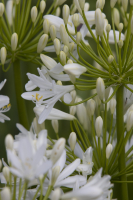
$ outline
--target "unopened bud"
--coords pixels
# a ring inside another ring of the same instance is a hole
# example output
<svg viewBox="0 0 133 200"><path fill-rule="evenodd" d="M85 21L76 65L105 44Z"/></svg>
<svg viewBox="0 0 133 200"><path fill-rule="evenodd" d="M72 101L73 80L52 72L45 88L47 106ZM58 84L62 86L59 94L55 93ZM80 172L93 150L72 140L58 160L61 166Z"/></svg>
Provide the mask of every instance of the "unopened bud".
<svg viewBox="0 0 133 200"><path fill-rule="evenodd" d="M47 44L48 40L48 35L47 34L43 34L40 38L37 46L37 53L41 53L43 51Z"/></svg>
<svg viewBox="0 0 133 200"><path fill-rule="evenodd" d="M2 3L0 3L0 17L2 17L4 12L4 8L5 10L4 5L3 3Z"/></svg>
<svg viewBox="0 0 133 200"><path fill-rule="evenodd" d="M104 19L101 11L98 7L95 12L95 16L96 26L96 34L100 36L103 36L104 26Z"/></svg>
<svg viewBox="0 0 133 200"><path fill-rule="evenodd" d="M92 99L91 99L87 101L87 111L90 117L92 117L94 114L96 105L94 100Z"/></svg>
<svg viewBox="0 0 133 200"><path fill-rule="evenodd" d="M117 8L114 8L113 12L114 18L114 22L117 28L118 28L120 21L120 14Z"/></svg>
<svg viewBox="0 0 133 200"><path fill-rule="evenodd" d="M132 5L133 7L133 0L130 0L130 5Z"/></svg>
<svg viewBox="0 0 133 200"><path fill-rule="evenodd" d="M53 25L51 25L49 30L50 34L51 37L53 41L54 41L54 40L56 37L56 27Z"/></svg>
<svg viewBox="0 0 133 200"><path fill-rule="evenodd" d="M102 10L104 6L105 2L106 1L101 0L97 0L96 4L96 8L98 8Z"/></svg>
<svg viewBox="0 0 133 200"><path fill-rule="evenodd" d="M84 6L84 12L87 12L88 11L90 7L89 3L86 2Z"/></svg>
<svg viewBox="0 0 133 200"><path fill-rule="evenodd" d="M117 0L110 0L110 7L113 8L114 8L115 4L116 4Z"/></svg>
<svg viewBox="0 0 133 200"><path fill-rule="evenodd" d="M82 39L82 35L81 32L77 32L76 37L76 41L78 45L80 43Z"/></svg>
<svg viewBox="0 0 133 200"><path fill-rule="evenodd" d="M31 13L31 19L33 23L35 22L38 14L38 11L36 6L34 6L33 8L32 6Z"/></svg>
<svg viewBox="0 0 133 200"><path fill-rule="evenodd" d="M18 41L18 37L17 33L13 33L11 37L11 47L13 51L15 51L17 47Z"/></svg>
<svg viewBox="0 0 133 200"><path fill-rule="evenodd" d="M7 166L3 167L3 170L2 170L4 177L5 178L7 183L9 182L10 176L10 172L8 167Z"/></svg>
<svg viewBox="0 0 133 200"><path fill-rule="evenodd" d="M46 2L43 0L40 2L40 9L41 13L43 13L46 7Z"/></svg>
<svg viewBox="0 0 133 200"><path fill-rule="evenodd" d="M68 5L64 5L63 8L63 19L65 24L67 25L69 16L70 14L70 10Z"/></svg>
<svg viewBox="0 0 133 200"><path fill-rule="evenodd" d="M85 0L78 0L81 10L84 10L85 2Z"/></svg>
<svg viewBox="0 0 133 200"><path fill-rule="evenodd" d="M75 48L74 42L71 42L70 45L70 51L73 52L74 50L74 46Z"/></svg>
<svg viewBox="0 0 133 200"><path fill-rule="evenodd" d="M79 24L79 15L77 13L73 15L72 18L73 23L76 28Z"/></svg>
<svg viewBox="0 0 133 200"><path fill-rule="evenodd" d="M103 118L102 120L101 116L100 116L96 118L95 125L96 133L98 137L100 137L102 132L103 124Z"/></svg>
<svg viewBox="0 0 133 200"><path fill-rule="evenodd" d="M1 200L11 200L11 193L9 188L8 187L4 187L2 190L0 196L1 194Z"/></svg>
<svg viewBox="0 0 133 200"><path fill-rule="evenodd" d="M126 20L126 16L123 20L124 22L124 26L127 27L128 23L127 18Z"/></svg>
<svg viewBox="0 0 133 200"><path fill-rule="evenodd" d="M60 41L59 39L55 38L54 41L54 46L56 54L59 55L60 53L61 46Z"/></svg>
<svg viewBox="0 0 133 200"><path fill-rule="evenodd" d="M128 4L128 0L122 0L122 6L125 12L127 11Z"/></svg>
<svg viewBox="0 0 133 200"><path fill-rule="evenodd" d="M74 116L76 112L76 106L71 106L70 109L70 114Z"/></svg>
<svg viewBox="0 0 133 200"><path fill-rule="evenodd" d="M2 47L0 51L0 56L2 65L4 65L6 60L7 52L5 47Z"/></svg>
<svg viewBox="0 0 133 200"><path fill-rule="evenodd" d="M62 51L60 51L60 60L63 66L64 65L66 64L66 54Z"/></svg>
<svg viewBox="0 0 133 200"><path fill-rule="evenodd" d="M74 90L70 92L70 94L72 98L72 102L70 103L74 103L76 98L76 91Z"/></svg>
<svg viewBox="0 0 133 200"><path fill-rule="evenodd" d="M106 148L106 157L108 160L112 152L112 148L113 150L112 144L109 143Z"/></svg>
<svg viewBox="0 0 133 200"><path fill-rule="evenodd" d="M65 142L66 142L64 138L60 138L55 144L52 151L51 156L52 157L50 157L53 163L54 165L60 157L63 152L63 151L65 147Z"/></svg>
<svg viewBox="0 0 133 200"><path fill-rule="evenodd" d="M123 23L119 23L118 28L119 32L122 32L123 28Z"/></svg>
<svg viewBox="0 0 133 200"><path fill-rule="evenodd" d="M110 101L110 108L111 114L115 114L114 113L116 106L116 99L114 98L113 97Z"/></svg>
<svg viewBox="0 0 133 200"><path fill-rule="evenodd" d="M119 48L122 48L123 46L123 40L119 40L118 43Z"/></svg>
<svg viewBox="0 0 133 200"><path fill-rule="evenodd" d="M127 120L127 131L130 131L133 126L133 110L132 110L128 113Z"/></svg>
<svg viewBox="0 0 133 200"><path fill-rule="evenodd" d="M132 15L131 22L131 32L133 35L133 17Z"/></svg>
<svg viewBox="0 0 133 200"><path fill-rule="evenodd" d="M67 62L67 64L72 64L73 62L70 58Z"/></svg>
<svg viewBox="0 0 133 200"><path fill-rule="evenodd" d="M13 138L11 134L8 134L5 139L5 145L6 149L13 150L14 139Z"/></svg>
<svg viewBox="0 0 133 200"><path fill-rule="evenodd" d="M96 87L97 93L101 101L102 100L103 100L105 96L105 85L103 79L99 77L96 82Z"/></svg>
<svg viewBox="0 0 133 200"><path fill-rule="evenodd" d="M65 45L63 48L63 50L68 57L69 52L69 48Z"/></svg>
<svg viewBox="0 0 133 200"><path fill-rule="evenodd" d="M48 34L49 33L50 25L49 20L48 19L44 19L43 26L43 30L45 34Z"/></svg>
<svg viewBox="0 0 133 200"><path fill-rule="evenodd" d="M106 27L106 32L109 33L111 29L111 25L109 24L107 24Z"/></svg>
<svg viewBox="0 0 133 200"><path fill-rule="evenodd" d="M60 173L60 166L57 166L53 168L52 171L51 184L53 187Z"/></svg>
<svg viewBox="0 0 133 200"><path fill-rule="evenodd" d="M111 54L108 58L108 62L111 63L113 62L114 58Z"/></svg>
<svg viewBox="0 0 133 200"><path fill-rule="evenodd" d="M60 28L60 33L61 39L64 45L65 45L69 47L69 38L65 28L64 25L61 25Z"/></svg>
<svg viewBox="0 0 133 200"><path fill-rule="evenodd" d="M60 188L56 188L52 193L51 198L51 200L59 200L61 195L61 189Z"/></svg>
<svg viewBox="0 0 133 200"><path fill-rule="evenodd" d="M56 11L55 16L58 16L59 17L61 12L60 7L57 7Z"/></svg>
<svg viewBox="0 0 133 200"><path fill-rule="evenodd" d="M58 133L59 130L58 129L59 127L58 120L52 120L51 123L52 121L52 126L56 134L57 133Z"/></svg>
<svg viewBox="0 0 133 200"><path fill-rule="evenodd" d="M69 141L71 150L74 151L76 143L76 141L77 137L75 132L72 132L69 137Z"/></svg>

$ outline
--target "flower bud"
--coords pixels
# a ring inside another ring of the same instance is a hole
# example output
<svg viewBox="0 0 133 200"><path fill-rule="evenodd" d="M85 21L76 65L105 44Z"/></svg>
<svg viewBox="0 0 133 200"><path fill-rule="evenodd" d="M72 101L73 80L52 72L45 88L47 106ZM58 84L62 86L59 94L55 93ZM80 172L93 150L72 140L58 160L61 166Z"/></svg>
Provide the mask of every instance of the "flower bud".
<svg viewBox="0 0 133 200"><path fill-rule="evenodd" d="M52 171L51 184L53 187L60 173L60 166L57 166L53 168Z"/></svg>
<svg viewBox="0 0 133 200"><path fill-rule="evenodd" d="M85 0L78 0L81 10L84 10L85 2Z"/></svg>
<svg viewBox="0 0 133 200"><path fill-rule="evenodd" d="M44 19L43 26L43 30L45 34L48 34L49 32L50 24L48 19Z"/></svg>
<svg viewBox="0 0 133 200"><path fill-rule="evenodd" d="M68 5L64 5L63 8L63 19L65 24L67 25L69 16L70 14L70 10Z"/></svg>
<svg viewBox="0 0 133 200"><path fill-rule="evenodd" d="M61 12L60 7L57 7L56 11L55 16L58 16L59 17Z"/></svg>
<svg viewBox="0 0 133 200"><path fill-rule="evenodd" d="M112 148L113 150L112 144L109 143L106 148L106 157L108 160L112 152Z"/></svg>
<svg viewBox="0 0 133 200"><path fill-rule="evenodd" d="M71 106L70 109L70 114L74 116L76 112L76 106Z"/></svg>
<svg viewBox="0 0 133 200"><path fill-rule="evenodd" d="M10 172L8 167L7 166L3 167L3 170L2 170L4 177L5 178L7 183L9 182L10 178Z"/></svg>
<svg viewBox="0 0 133 200"><path fill-rule="evenodd" d="M76 41L78 45L80 43L82 39L82 35L81 32L77 32L76 37Z"/></svg>
<svg viewBox="0 0 133 200"><path fill-rule="evenodd" d="M132 15L131 22L131 32L133 35L133 17Z"/></svg>
<svg viewBox="0 0 133 200"><path fill-rule="evenodd" d="M69 141L71 150L74 151L76 143L76 141L77 137L75 132L72 132L69 137Z"/></svg>
<svg viewBox="0 0 133 200"><path fill-rule="evenodd" d="M2 190L0 196L1 194L1 200L11 200L11 196L10 189L8 187L4 187Z"/></svg>
<svg viewBox="0 0 133 200"><path fill-rule="evenodd" d="M54 46L56 54L59 55L60 53L61 46L60 41L59 39L55 38L54 41Z"/></svg>
<svg viewBox="0 0 133 200"><path fill-rule="evenodd" d="M70 45L70 51L73 52L74 50L75 45L74 42L71 42Z"/></svg>
<svg viewBox="0 0 133 200"><path fill-rule="evenodd" d="M40 10L43 15L43 13L46 7L46 2L43 0L40 2Z"/></svg>
<svg viewBox="0 0 133 200"><path fill-rule="evenodd" d="M101 0L97 0L96 4L96 8L98 8L102 10L104 6L105 2L106 1Z"/></svg>
<svg viewBox="0 0 133 200"><path fill-rule="evenodd" d="M38 14L38 11L36 6L34 6L33 8L32 6L31 13L31 19L33 23L35 22Z"/></svg>
<svg viewBox="0 0 133 200"><path fill-rule="evenodd" d="M123 40L119 40L118 43L119 48L122 48L123 46Z"/></svg>
<svg viewBox="0 0 133 200"><path fill-rule="evenodd" d="M64 25L61 25L60 28L60 33L61 39L64 45L65 45L69 47L69 38L65 28Z"/></svg>
<svg viewBox="0 0 133 200"><path fill-rule="evenodd" d="M2 17L4 12L4 8L5 10L4 5L3 3L2 3L0 3L0 17Z"/></svg>
<svg viewBox="0 0 133 200"><path fill-rule="evenodd" d="M14 140L11 134L8 134L5 138L5 145L6 149L13 150Z"/></svg>
<svg viewBox="0 0 133 200"><path fill-rule="evenodd" d="M108 62L111 63L113 62L114 58L111 54L108 58Z"/></svg>
<svg viewBox="0 0 133 200"><path fill-rule="evenodd" d="M0 51L0 56L2 65L4 65L6 60L7 52L5 47L2 47Z"/></svg>
<svg viewBox="0 0 133 200"><path fill-rule="evenodd" d="M18 37L17 33L13 33L11 37L11 47L13 51L15 51L17 47L18 41Z"/></svg>
<svg viewBox="0 0 133 200"><path fill-rule="evenodd" d="M37 53L41 53L43 51L47 44L48 40L48 35L47 34L43 34L40 38L37 46Z"/></svg>
<svg viewBox="0 0 133 200"><path fill-rule="evenodd" d="M60 188L56 188L52 193L51 198L51 200L59 200L61 195L61 189Z"/></svg>
<svg viewBox="0 0 133 200"><path fill-rule="evenodd" d="M96 133L98 137L100 137L102 132L103 124L103 118L102 120L101 116L100 116L96 118L95 125Z"/></svg>
<svg viewBox="0 0 133 200"><path fill-rule="evenodd" d="M91 99L87 101L87 111L90 117L92 117L94 114L96 105L94 100L92 99Z"/></svg>
<svg viewBox="0 0 133 200"><path fill-rule="evenodd" d="M67 62L67 64L72 64L73 62L70 58Z"/></svg>
<svg viewBox="0 0 133 200"><path fill-rule="evenodd" d="M119 32L122 32L123 28L123 23L119 23L118 28Z"/></svg>
<svg viewBox="0 0 133 200"><path fill-rule="evenodd" d="M98 7L95 12L95 16L96 26L96 34L100 36L103 36L104 26L104 19L101 11Z"/></svg>
<svg viewBox="0 0 133 200"><path fill-rule="evenodd" d="M73 15L72 18L73 23L76 28L79 24L79 15L77 13Z"/></svg>
<svg viewBox="0 0 133 200"><path fill-rule="evenodd" d="M56 37L56 27L53 25L51 25L49 30L50 34L51 37L53 41L54 41L54 40Z"/></svg>
<svg viewBox="0 0 133 200"><path fill-rule="evenodd" d="M0 158L0 172L2 168L2 162Z"/></svg>
<svg viewBox="0 0 133 200"><path fill-rule="evenodd" d="M105 85L103 79L99 77L96 82L96 87L97 93L101 101L102 100L103 100L105 96Z"/></svg>
<svg viewBox="0 0 133 200"><path fill-rule="evenodd" d="M86 2L84 6L84 12L87 12L88 11L90 6L89 3Z"/></svg>
<svg viewBox="0 0 133 200"><path fill-rule="evenodd" d="M76 98L76 91L74 90L70 92L70 94L72 98L72 102L70 103L74 103Z"/></svg>
<svg viewBox="0 0 133 200"><path fill-rule="evenodd" d="M110 108L111 114L115 114L114 113L116 106L116 99L114 98L113 97L110 101Z"/></svg>
<svg viewBox="0 0 133 200"><path fill-rule="evenodd" d="M59 123L58 125L58 120L52 120L51 123L52 121L52 126L56 134L57 132L58 134L59 129L58 131Z"/></svg>
<svg viewBox="0 0 133 200"><path fill-rule="evenodd" d="M113 8L114 8L115 4L116 4L117 0L110 0L110 7Z"/></svg>
<svg viewBox="0 0 133 200"><path fill-rule="evenodd" d="M63 151L65 147L65 142L66 142L64 138L60 138L55 144L52 151L51 156L52 157L50 157L53 163L54 165L60 157L63 152Z"/></svg>
<svg viewBox="0 0 133 200"><path fill-rule="evenodd" d="M60 51L60 60L63 66L64 65L66 64L66 54L62 51Z"/></svg>
<svg viewBox="0 0 133 200"><path fill-rule="evenodd" d="M133 0L130 0L130 5L133 6Z"/></svg>
<svg viewBox="0 0 133 200"><path fill-rule="evenodd" d="M114 8L113 12L114 18L114 22L116 27L118 28L120 21L120 14L118 10L119 9Z"/></svg>
<svg viewBox="0 0 133 200"><path fill-rule="evenodd" d="M106 32L109 33L111 29L111 25L109 24L107 24L106 27Z"/></svg>
<svg viewBox="0 0 133 200"><path fill-rule="evenodd" d="M127 11L128 4L128 0L122 0L122 6L125 12Z"/></svg>
<svg viewBox="0 0 133 200"><path fill-rule="evenodd" d="M63 48L64 53L68 56L69 54L69 48L65 45Z"/></svg>
<svg viewBox="0 0 133 200"><path fill-rule="evenodd" d="M127 125L127 131L130 131L133 126L133 110L131 110L128 114L127 118L127 122L126 127Z"/></svg>

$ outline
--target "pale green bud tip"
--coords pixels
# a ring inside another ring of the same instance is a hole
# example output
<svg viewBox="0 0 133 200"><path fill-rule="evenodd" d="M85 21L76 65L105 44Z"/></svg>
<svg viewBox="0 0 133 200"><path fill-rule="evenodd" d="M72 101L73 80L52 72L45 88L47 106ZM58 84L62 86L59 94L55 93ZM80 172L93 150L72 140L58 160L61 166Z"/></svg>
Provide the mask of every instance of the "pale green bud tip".
<svg viewBox="0 0 133 200"><path fill-rule="evenodd" d="M44 19L43 26L43 30L45 34L48 34L49 33L50 25L49 20L48 19Z"/></svg>
<svg viewBox="0 0 133 200"><path fill-rule="evenodd" d="M53 129L54 129L55 133L58 133L58 126L59 128L58 120L53 120L51 121L52 125Z"/></svg>
<svg viewBox="0 0 133 200"><path fill-rule="evenodd" d="M56 188L52 193L51 198L51 200L59 200L61 195L61 189L60 188Z"/></svg>
<svg viewBox="0 0 133 200"><path fill-rule="evenodd" d="M115 4L116 4L117 0L110 0L110 7L113 8L114 8Z"/></svg>
<svg viewBox="0 0 133 200"><path fill-rule="evenodd" d="M76 141L77 137L75 132L72 132L69 137L69 141L71 150L74 151L76 143Z"/></svg>
<svg viewBox="0 0 133 200"><path fill-rule="evenodd" d="M6 60L7 52L6 48L4 47L2 47L0 53L1 61L2 65L4 65Z"/></svg>
<svg viewBox="0 0 133 200"><path fill-rule="evenodd" d="M60 157L63 152L63 151L65 147L66 140L64 138L60 138L55 144L52 151L51 156L52 157L50 157L53 163L53 164L57 162L57 161Z"/></svg>
<svg viewBox="0 0 133 200"><path fill-rule="evenodd" d="M87 111L91 117L94 115L96 104L94 100L92 99L91 99L87 101Z"/></svg>
<svg viewBox="0 0 133 200"><path fill-rule="evenodd" d="M115 114L114 113L116 106L116 99L114 98L113 97L110 101L110 108L111 114Z"/></svg>
<svg viewBox="0 0 133 200"><path fill-rule="evenodd" d="M107 24L106 28L106 32L109 33L111 29L111 25L109 24Z"/></svg>
<svg viewBox="0 0 133 200"><path fill-rule="evenodd" d="M125 12L127 11L128 4L128 0L122 0L122 6Z"/></svg>
<svg viewBox="0 0 133 200"><path fill-rule="evenodd" d="M2 3L0 3L0 17L2 17L4 12L4 8L5 10L4 5L3 3Z"/></svg>
<svg viewBox="0 0 133 200"><path fill-rule="evenodd" d="M108 160L112 152L112 148L113 150L112 144L109 143L106 148L106 157Z"/></svg>
<svg viewBox="0 0 133 200"><path fill-rule="evenodd" d="M114 16L114 22L117 28L118 28L120 21L120 14L118 10L119 9L114 8L113 12Z"/></svg>
<svg viewBox="0 0 133 200"><path fill-rule="evenodd" d="M127 131L130 131L133 126L133 110L132 110L128 113L127 118Z"/></svg>
<svg viewBox="0 0 133 200"><path fill-rule="evenodd" d="M51 184L51 185L55 186L54 185L60 173L60 166L57 166L53 168L52 171Z"/></svg>
<svg viewBox="0 0 133 200"><path fill-rule="evenodd" d="M40 2L40 9L41 13L43 13L46 7L46 2L43 0Z"/></svg>
<svg viewBox="0 0 133 200"><path fill-rule="evenodd" d="M59 55L60 54L60 50L61 46L59 39L55 38L54 41L54 45L56 54Z"/></svg>
<svg viewBox="0 0 133 200"><path fill-rule="evenodd" d="M78 0L81 10L84 10L85 2L85 0Z"/></svg>
<svg viewBox="0 0 133 200"><path fill-rule="evenodd" d="M8 134L5 138L5 145L6 149L14 150L13 149L14 140L11 134Z"/></svg>
<svg viewBox="0 0 133 200"><path fill-rule="evenodd" d="M66 54L62 51L60 51L60 60L63 65L67 64L66 63Z"/></svg>
<svg viewBox="0 0 133 200"><path fill-rule="evenodd" d="M56 11L55 16L58 16L59 17L61 12L60 7L57 7Z"/></svg>
<svg viewBox="0 0 133 200"><path fill-rule="evenodd" d="M95 12L95 16L96 26L96 34L100 36L103 36L104 26L104 19L101 11L98 7Z"/></svg>
<svg viewBox="0 0 133 200"><path fill-rule="evenodd" d="M113 62L114 58L111 54L108 58L108 62L111 63Z"/></svg>
<svg viewBox="0 0 133 200"><path fill-rule="evenodd" d="M96 4L96 8L100 8L102 10L104 8L105 2L104 0L97 0Z"/></svg>
<svg viewBox="0 0 133 200"><path fill-rule="evenodd" d="M95 125L96 133L98 137L100 137L102 132L103 124L103 118L102 120L101 116L100 116L96 118Z"/></svg>
<svg viewBox="0 0 133 200"><path fill-rule="evenodd" d="M77 27L79 24L79 15L78 14L74 14L72 17L72 20L75 27Z"/></svg>
<svg viewBox="0 0 133 200"><path fill-rule="evenodd" d="M11 196L10 189L8 187L4 187L1 192L1 200L11 200Z"/></svg>
<svg viewBox="0 0 133 200"><path fill-rule="evenodd" d="M84 6L84 12L87 12L88 11L90 7L89 3L86 2Z"/></svg>
<svg viewBox="0 0 133 200"><path fill-rule="evenodd" d="M15 51L17 47L18 41L18 37L17 33L13 33L11 37L11 47L13 51Z"/></svg>
<svg viewBox="0 0 133 200"><path fill-rule="evenodd" d="M8 167L6 166L2 168L4 169L2 171L5 178L7 182L9 182L10 176L10 172Z"/></svg>
<svg viewBox="0 0 133 200"><path fill-rule="evenodd" d="M68 19L70 14L70 10L68 5L64 5L63 8L63 19L65 24L69 23L68 22Z"/></svg>
<svg viewBox="0 0 133 200"><path fill-rule="evenodd" d="M70 58L67 62L67 64L72 64L73 62Z"/></svg>
<svg viewBox="0 0 133 200"><path fill-rule="evenodd" d="M133 0L130 0L130 5L132 5L133 7Z"/></svg>
<svg viewBox="0 0 133 200"><path fill-rule="evenodd" d="M37 46L37 53L41 53L43 51L47 44L48 40L48 35L47 34L43 34L40 38Z"/></svg>
<svg viewBox="0 0 133 200"><path fill-rule="evenodd" d="M31 19L33 23L35 22L38 14L38 11L36 6L34 6L33 8L32 6L31 13Z"/></svg>
<svg viewBox="0 0 133 200"><path fill-rule="evenodd" d="M103 100L105 96L105 85L103 79L99 77L96 82L96 87L97 93L101 101L102 100Z"/></svg>
<svg viewBox="0 0 133 200"><path fill-rule="evenodd" d="M71 106L70 109L70 114L74 116L76 113L76 106Z"/></svg>
<svg viewBox="0 0 133 200"><path fill-rule="evenodd" d="M119 40L118 43L119 48L122 48L123 46L123 40Z"/></svg>
<svg viewBox="0 0 133 200"><path fill-rule="evenodd" d="M123 23L119 23L118 28L119 32L122 32L123 28Z"/></svg>
<svg viewBox="0 0 133 200"><path fill-rule="evenodd" d="M69 54L69 50L68 46L65 45L63 48L63 50L67 56Z"/></svg>
<svg viewBox="0 0 133 200"><path fill-rule="evenodd" d="M53 25L51 25L49 30L50 34L51 37L53 41L54 41L54 40L56 37L56 27Z"/></svg>

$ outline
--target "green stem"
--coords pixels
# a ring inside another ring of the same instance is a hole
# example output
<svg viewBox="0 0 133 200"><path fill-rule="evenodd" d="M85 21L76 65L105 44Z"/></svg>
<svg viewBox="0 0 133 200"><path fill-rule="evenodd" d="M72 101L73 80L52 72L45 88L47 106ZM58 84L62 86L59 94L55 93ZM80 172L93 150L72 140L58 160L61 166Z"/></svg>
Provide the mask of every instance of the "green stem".
<svg viewBox="0 0 133 200"><path fill-rule="evenodd" d="M29 130L28 118L26 110L26 106L24 101L21 96L21 95L23 92L22 83L21 72L20 65L20 61L18 60L17 59L14 63L14 72L15 88L16 94L17 106L18 110L19 118L20 123L27 129Z"/></svg>
<svg viewBox="0 0 133 200"><path fill-rule="evenodd" d="M122 138L124 141L124 128L123 113L124 115L123 108L123 95L124 89L123 84L122 87L121 85L117 91L116 96L117 103L116 112L116 116L117 132L117 142L119 145L119 142ZM126 174L122 175L121 174L120 181L122 181L121 186L121 200L128 200L128 190L126 180L127 182ZM123 171L121 170L125 169L126 165L125 160L125 147L124 145L119 158L118 160L118 163L119 171Z"/></svg>
<svg viewBox="0 0 133 200"><path fill-rule="evenodd" d="M43 200L47 200L53 188L53 186L49 185L48 189Z"/></svg>

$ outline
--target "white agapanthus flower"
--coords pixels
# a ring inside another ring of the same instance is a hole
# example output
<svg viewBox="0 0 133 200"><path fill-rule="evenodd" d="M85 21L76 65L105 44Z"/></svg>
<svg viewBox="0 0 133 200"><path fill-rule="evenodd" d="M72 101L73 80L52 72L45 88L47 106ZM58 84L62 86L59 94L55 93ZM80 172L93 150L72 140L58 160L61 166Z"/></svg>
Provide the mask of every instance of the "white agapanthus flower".
<svg viewBox="0 0 133 200"><path fill-rule="evenodd" d="M72 85L63 86L61 85L57 85L53 79L52 83L48 80L46 78L42 73L40 69L38 69L40 76L40 77L37 76L29 73L27 74L29 79L33 82L33 84L40 88L40 90L38 91L26 92L22 94L22 96L24 99L31 100L35 102L37 106L44 105L45 105L44 109L39 118L38 123L41 124L48 116L56 102L63 96L64 96L64 102L69 103L72 101L71 95L68 93L73 90L74 90L74 86Z"/></svg>
<svg viewBox="0 0 133 200"><path fill-rule="evenodd" d="M110 176L106 175L102 177L101 178L102 173L102 169L100 169L91 180L87 181L89 182L82 187L76 190L66 193L61 196L61 200L62 199L66 200L64 199L70 200L68 199L76 198L76 200L90 200L94 199L97 200L102 200L107 198L108 197L109 189L113 186L110 182Z"/></svg>
<svg viewBox="0 0 133 200"><path fill-rule="evenodd" d="M4 123L6 119L7 120L9 120L11 119L2 113L6 112L10 110L11 106L9 103L10 100L8 99L10 98L4 95L0 95L0 122ZM6 82L6 79L0 83L0 90L3 88Z"/></svg>

